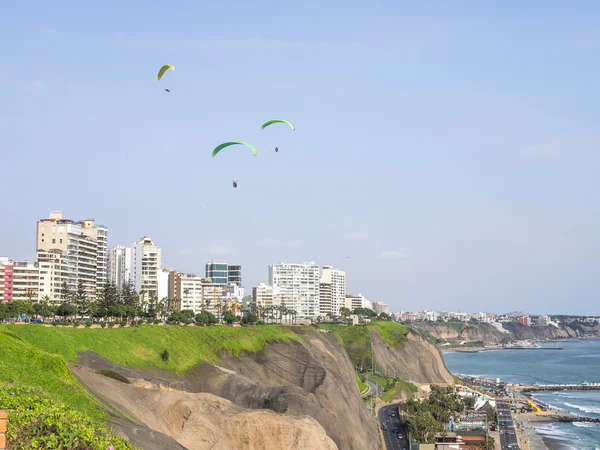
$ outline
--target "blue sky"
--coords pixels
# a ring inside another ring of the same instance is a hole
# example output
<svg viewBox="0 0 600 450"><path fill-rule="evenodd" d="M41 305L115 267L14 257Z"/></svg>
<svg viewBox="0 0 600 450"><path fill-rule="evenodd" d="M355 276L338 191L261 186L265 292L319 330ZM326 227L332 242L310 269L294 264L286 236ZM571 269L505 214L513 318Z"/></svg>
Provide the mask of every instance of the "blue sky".
<svg viewBox="0 0 600 450"><path fill-rule="evenodd" d="M242 263L246 288L266 279L268 263L314 261L347 270L349 290L390 304L392 309L515 310L600 314L598 260L600 252L599 139L600 6L595 2L526 1L516 2L433 1L413 6L402 2L274 2L108 1L94 3L75 1L39 2L3 1L0 19L0 51L6 64L0 76L1 180L4 192L0 224L0 255L26 259L34 253L35 222L55 209L74 219L93 218L109 227L109 245L127 244L147 234L163 247L165 266L199 273L208 259ZM242 148L231 148L211 160L211 149L228 139L251 142L260 149L256 158ZM286 118L297 124L295 133L283 126L260 131L261 123L272 118ZM160 65L170 63L177 67L157 83L155 76Z"/></svg>

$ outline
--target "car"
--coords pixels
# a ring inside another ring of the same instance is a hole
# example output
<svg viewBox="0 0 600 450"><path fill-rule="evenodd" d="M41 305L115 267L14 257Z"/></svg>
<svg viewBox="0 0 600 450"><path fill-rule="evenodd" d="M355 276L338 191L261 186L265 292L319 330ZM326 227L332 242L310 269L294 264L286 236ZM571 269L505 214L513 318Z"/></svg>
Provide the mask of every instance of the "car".
<svg viewBox="0 0 600 450"><path fill-rule="evenodd" d="M387 425L384 424L382 427L383 430L387 430L388 429Z"/></svg>
<svg viewBox="0 0 600 450"><path fill-rule="evenodd" d="M398 432L398 428L396 427L394 427L393 432L396 433Z"/></svg>
<svg viewBox="0 0 600 450"><path fill-rule="evenodd" d="M398 433L397 436L397 437L399 440L402 439L402 435Z"/></svg>

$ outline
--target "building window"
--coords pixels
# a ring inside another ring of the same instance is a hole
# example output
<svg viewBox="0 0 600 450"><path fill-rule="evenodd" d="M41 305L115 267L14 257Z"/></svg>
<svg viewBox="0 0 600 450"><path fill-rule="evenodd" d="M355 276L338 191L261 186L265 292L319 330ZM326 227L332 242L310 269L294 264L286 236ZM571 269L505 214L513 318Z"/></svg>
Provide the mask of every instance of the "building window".
<svg viewBox="0 0 600 450"><path fill-rule="evenodd" d="M60 241L61 245L63 241L61 238Z"/></svg>
<svg viewBox="0 0 600 450"><path fill-rule="evenodd" d="M52 238L52 242L54 245L56 240L54 238L53 240Z"/></svg>

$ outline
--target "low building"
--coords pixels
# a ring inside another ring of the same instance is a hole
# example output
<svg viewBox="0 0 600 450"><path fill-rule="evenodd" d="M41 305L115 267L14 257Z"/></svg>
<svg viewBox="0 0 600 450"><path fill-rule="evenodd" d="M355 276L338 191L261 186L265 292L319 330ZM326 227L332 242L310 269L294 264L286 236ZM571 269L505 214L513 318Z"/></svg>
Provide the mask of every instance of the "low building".
<svg viewBox="0 0 600 450"><path fill-rule="evenodd" d="M518 319L517 321L522 324L528 326L530 326L530 317L528 316L523 316L519 318Z"/></svg>
<svg viewBox="0 0 600 450"><path fill-rule="evenodd" d="M27 300L38 301L39 297L39 270L37 262L11 260L7 257L0 257L0 300L5 303L16 300Z"/></svg>

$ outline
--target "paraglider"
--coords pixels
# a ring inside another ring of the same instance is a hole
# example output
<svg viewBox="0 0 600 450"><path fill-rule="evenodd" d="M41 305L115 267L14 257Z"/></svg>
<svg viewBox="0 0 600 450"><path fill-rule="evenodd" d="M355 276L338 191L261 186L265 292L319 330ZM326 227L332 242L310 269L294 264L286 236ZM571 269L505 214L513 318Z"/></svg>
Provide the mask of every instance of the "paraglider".
<svg viewBox="0 0 600 450"><path fill-rule="evenodd" d="M262 125L262 129L265 129L266 127L271 125L275 123L283 123L289 125L293 131L295 130L295 126L290 122L286 120L278 119L274 119L276 120L272 120L268 121Z"/></svg>
<svg viewBox="0 0 600 450"><path fill-rule="evenodd" d="M237 183L234 179L233 183L233 187L236 188L237 188Z"/></svg>
<svg viewBox="0 0 600 450"><path fill-rule="evenodd" d="M165 88L165 91L170 93L171 91L170 90Z"/></svg>
<svg viewBox="0 0 600 450"><path fill-rule="evenodd" d="M279 148L278 150L278 147L275 147L275 152L278 152Z"/></svg>
<svg viewBox="0 0 600 450"><path fill-rule="evenodd" d="M170 70L174 70L175 69L173 65L163 65L160 69L157 76L157 80L160 81L165 72L170 69Z"/></svg>
<svg viewBox="0 0 600 450"><path fill-rule="evenodd" d="M250 144L242 142L233 141L231 142L226 142L218 146L213 150L212 155L213 158L223 149L230 146L235 145L243 145L249 148L252 152L254 156L257 156L257 151L255 147Z"/></svg>

